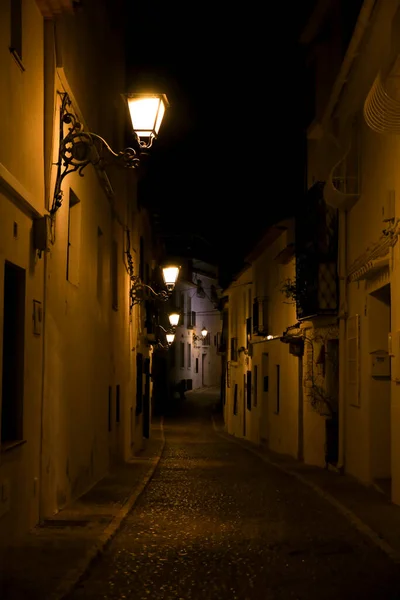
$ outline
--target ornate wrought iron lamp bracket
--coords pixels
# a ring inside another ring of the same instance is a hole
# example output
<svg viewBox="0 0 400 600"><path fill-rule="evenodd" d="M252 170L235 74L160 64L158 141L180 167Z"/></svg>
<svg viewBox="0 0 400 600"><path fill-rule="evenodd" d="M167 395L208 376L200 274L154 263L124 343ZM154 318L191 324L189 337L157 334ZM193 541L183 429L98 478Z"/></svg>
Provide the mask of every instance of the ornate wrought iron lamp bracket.
<svg viewBox="0 0 400 600"><path fill-rule="evenodd" d="M108 163L115 162L126 168L138 168L140 161L140 156L152 145L152 139L147 143L142 142L135 133L136 148L129 147L117 153L109 145L102 137L92 132L85 132L82 124L71 110L71 101L67 93L61 93L60 121L59 126L59 149L57 165L57 171L52 208L49 213L54 214L61 206L63 197L62 184L65 177L69 174L77 171L82 178L84 169L89 163L101 169Z"/></svg>
<svg viewBox="0 0 400 600"><path fill-rule="evenodd" d="M166 290L162 290L158 293L150 286L142 282L139 276L131 276L131 286L130 290L131 308L135 305L141 303L149 292L155 298L162 301L167 301L171 295Z"/></svg>

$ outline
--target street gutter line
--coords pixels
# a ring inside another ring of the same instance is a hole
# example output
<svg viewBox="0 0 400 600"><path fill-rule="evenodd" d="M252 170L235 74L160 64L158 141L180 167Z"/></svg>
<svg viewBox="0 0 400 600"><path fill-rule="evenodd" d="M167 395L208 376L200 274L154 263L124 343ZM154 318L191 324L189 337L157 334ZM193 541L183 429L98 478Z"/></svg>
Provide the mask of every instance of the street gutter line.
<svg viewBox="0 0 400 600"><path fill-rule="evenodd" d="M309 487L321 497L332 505L360 532L367 537L377 546L396 564L400 564L400 553L393 548L389 543L382 539L378 533L374 531L371 527L361 520L358 516L330 494L317 485L298 473L279 464L270 459L258 449L249 447L239 439L219 430L212 416L212 422L214 430L219 436L229 441L238 445L261 458L265 462L287 474L295 477L301 482Z"/></svg>

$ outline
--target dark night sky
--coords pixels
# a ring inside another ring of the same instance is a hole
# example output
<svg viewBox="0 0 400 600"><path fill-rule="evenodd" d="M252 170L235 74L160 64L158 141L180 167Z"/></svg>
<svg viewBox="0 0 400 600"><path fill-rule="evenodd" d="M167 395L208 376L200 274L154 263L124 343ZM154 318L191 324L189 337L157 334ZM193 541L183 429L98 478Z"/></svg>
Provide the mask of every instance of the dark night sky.
<svg viewBox="0 0 400 600"><path fill-rule="evenodd" d="M196 253L215 260L223 270L235 270L257 236L270 224L290 213L301 195L304 184L302 104L300 100L304 86L303 62L297 44L298 36L313 0L301 2L283 3L263 9L261 4L243 3L236 8L231 4L219 5L149 2L130 2L128 45L130 61L128 79L133 89L157 89L166 93L171 104L147 163L146 173L141 184L141 193L157 216L160 232L177 243L177 251L192 247ZM188 232L206 241L198 245L186 238ZM225 259L228 246L233 257Z"/></svg>

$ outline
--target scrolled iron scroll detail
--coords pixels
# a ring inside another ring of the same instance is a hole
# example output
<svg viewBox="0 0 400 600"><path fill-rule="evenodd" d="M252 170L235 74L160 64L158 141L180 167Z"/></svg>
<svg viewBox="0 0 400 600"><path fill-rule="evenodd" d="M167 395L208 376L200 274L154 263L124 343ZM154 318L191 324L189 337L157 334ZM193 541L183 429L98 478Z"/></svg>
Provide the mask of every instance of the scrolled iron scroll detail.
<svg viewBox="0 0 400 600"><path fill-rule="evenodd" d="M160 290L160 292L156 292L151 286L144 283L140 280L139 276L135 276L131 275L130 302L130 309L132 310L133 306L142 302L145 298L147 296L163 301L167 301L171 295L165 290Z"/></svg>
<svg viewBox="0 0 400 600"><path fill-rule="evenodd" d="M52 207L49 214L54 215L61 205L63 197L62 184L66 176L71 173L76 172L83 177L83 171L89 163L100 169L114 161L124 167L132 169L137 168L140 163L140 157L150 145L145 145L136 137L137 149L129 147L117 153L110 146L102 137L94 133L84 131L83 125L77 118L70 108L72 103L67 93L61 93L62 98L60 110L59 139L60 139L57 166L57 172Z"/></svg>

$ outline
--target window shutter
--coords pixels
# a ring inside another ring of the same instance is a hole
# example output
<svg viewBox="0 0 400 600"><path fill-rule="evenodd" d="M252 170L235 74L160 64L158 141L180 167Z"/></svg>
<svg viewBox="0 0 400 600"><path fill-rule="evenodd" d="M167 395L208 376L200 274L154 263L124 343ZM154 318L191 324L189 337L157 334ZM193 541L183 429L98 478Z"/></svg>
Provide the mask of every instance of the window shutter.
<svg viewBox="0 0 400 600"><path fill-rule="evenodd" d="M191 298L192 297L188 296L187 301L187 327L188 329L192 328L192 305Z"/></svg>
<svg viewBox="0 0 400 600"><path fill-rule="evenodd" d="M259 325L259 309L258 300L254 298L253 307L253 333L256 334L258 333Z"/></svg>
<svg viewBox="0 0 400 600"><path fill-rule="evenodd" d="M270 333L269 326L269 299L266 297L259 297L254 300L253 305L253 324L252 329L254 334L259 335L266 335Z"/></svg>
<svg viewBox="0 0 400 600"><path fill-rule="evenodd" d="M247 371L246 390L246 394L247 408L250 412L252 405L252 400L251 396L252 386L252 373L251 371Z"/></svg>
<svg viewBox="0 0 400 600"><path fill-rule="evenodd" d="M260 328L263 334L266 335L270 333L269 324L269 302L268 298L262 298L260 304Z"/></svg>
<svg viewBox="0 0 400 600"><path fill-rule="evenodd" d="M252 325L252 321L251 317L250 317L246 319L246 348L250 347L249 346L249 342L251 341L251 336L252 328L251 323Z"/></svg>
<svg viewBox="0 0 400 600"><path fill-rule="evenodd" d="M236 383L234 389L233 409L233 414L236 415L238 414L238 386Z"/></svg>
<svg viewBox="0 0 400 600"><path fill-rule="evenodd" d="M360 406L360 384L359 380L360 362L359 358L360 338L360 317L358 314L348 318L347 323L347 386L349 403L355 406Z"/></svg>
<svg viewBox="0 0 400 600"><path fill-rule="evenodd" d="M231 361L237 361L237 338L231 338L231 357L230 355Z"/></svg>

